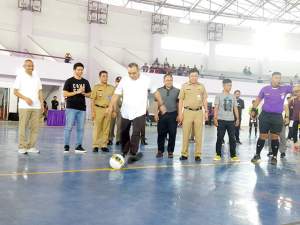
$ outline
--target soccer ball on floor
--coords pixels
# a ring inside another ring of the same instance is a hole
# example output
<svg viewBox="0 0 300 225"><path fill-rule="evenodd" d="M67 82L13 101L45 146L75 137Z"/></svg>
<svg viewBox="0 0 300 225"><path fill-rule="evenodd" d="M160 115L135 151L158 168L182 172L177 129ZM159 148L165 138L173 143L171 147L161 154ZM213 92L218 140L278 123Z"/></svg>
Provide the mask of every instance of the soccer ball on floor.
<svg viewBox="0 0 300 225"><path fill-rule="evenodd" d="M125 160L123 156L119 154L113 154L109 161L111 168L116 169L120 169L124 166L125 162Z"/></svg>

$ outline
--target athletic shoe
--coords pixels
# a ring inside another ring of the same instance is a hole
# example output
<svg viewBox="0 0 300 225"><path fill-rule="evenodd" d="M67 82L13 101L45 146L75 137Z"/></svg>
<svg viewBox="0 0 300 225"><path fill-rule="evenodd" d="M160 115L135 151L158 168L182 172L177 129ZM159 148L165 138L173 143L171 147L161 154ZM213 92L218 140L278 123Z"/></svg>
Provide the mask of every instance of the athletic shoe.
<svg viewBox="0 0 300 225"><path fill-rule="evenodd" d="M261 159L260 155L255 155L251 160L252 163L258 163L262 160Z"/></svg>
<svg viewBox="0 0 300 225"><path fill-rule="evenodd" d="M194 161L201 162L201 157L200 156L196 156L195 159L196 160Z"/></svg>
<svg viewBox="0 0 300 225"><path fill-rule="evenodd" d="M268 152L267 156L269 157L273 156L273 153L272 152Z"/></svg>
<svg viewBox="0 0 300 225"><path fill-rule="evenodd" d="M100 148L96 147L94 149L93 147L93 152L96 153L97 153L99 149Z"/></svg>
<svg viewBox="0 0 300 225"><path fill-rule="evenodd" d="M18 151L18 153L23 154L27 154L27 149L23 148L20 148Z"/></svg>
<svg viewBox="0 0 300 225"><path fill-rule="evenodd" d="M185 156L182 156L178 159L181 161L187 160L189 158Z"/></svg>
<svg viewBox="0 0 300 225"><path fill-rule="evenodd" d="M103 147L101 148L102 152L109 152L109 149L107 147Z"/></svg>
<svg viewBox="0 0 300 225"><path fill-rule="evenodd" d="M156 155L156 158L163 158L163 152L162 151L158 151Z"/></svg>
<svg viewBox="0 0 300 225"><path fill-rule="evenodd" d="M83 148L81 145L77 146L75 149L75 153L77 153L82 154L88 152L84 149Z"/></svg>
<svg viewBox="0 0 300 225"><path fill-rule="evenodd" d="M222 160L221 156L220 155L216 155L214 158L214 161L218 161Z"/></svg>
<svg viewBox="0 0 300 225"><path fill-rule="evenodd" d="M64 153L69 153L69 149L70 149L69 145L65 145L64 148Z"/></svg>
<svg viewBox="0 0 300 225"><path fill-rule="evenodd" d="M271 164L274 165L278 164L277 163L277 157L273 156L271 160Z"/></svg>
<svg viewBox="0 0 300 225"><path fill-rule="evenodd" d="M27 152L30 153L39 153L41 152L37 149L33 147L33 148L28 149Z"/></svg>
<svg viewBox="0 0 300 225"><path fill-rule="evenodd" d="M240 160L236 155L235 157L231 157L231 162L240 162Z"/></svg>
<svg viewBox="0 0 300 225"><path fill-rule="evenodd" d="M286 154L284 152L280 154L280 158L285 158Z"/></svg>

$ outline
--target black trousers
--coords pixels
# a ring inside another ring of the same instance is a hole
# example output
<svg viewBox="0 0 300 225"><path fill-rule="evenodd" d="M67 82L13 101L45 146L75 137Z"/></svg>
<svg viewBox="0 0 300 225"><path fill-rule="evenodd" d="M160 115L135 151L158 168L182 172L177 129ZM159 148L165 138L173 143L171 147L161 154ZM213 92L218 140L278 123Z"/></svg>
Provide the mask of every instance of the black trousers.
<svg viewBox="0 0 300 225"><path fill-rule="evenodd" d="M141 135L142 129L145 128L145 114L141 116L136 118L132 120L121 118L121 141L122 151L125 155L129 152L133 155L134 155L138 152ZM132 125L132 134L130 138L130 133L131 123Z"/></svg>
<svg viewBox="0 0 300 225"><path fill-rule="evenodd" d="M236 141L240 141L240 136L239 138L240 134L241 120L239 122L239 126L235 127L235 137Z"/></svg>
<svg viewBox="0 0 300 225"><path fill-rule="evenodd" d="M158 151L164 152L165 142L167 135L169 135L168 146L168 152L174 152L175 143L176 139L177 127L177 122L176 120L177 116L177 112L169 112L159 117L159 120L157 126L158 137L157 138Z"/></svg>
<svg viewBox="0 0 300 225"><path fill-rule="evenodd" d="M299 121L294 121L293 124L293 132L292 130L293 138L293 142L296 143L297 143L298 139L298 131L299 127L298 129Z"/></svg>
<svg viewBox="0 0 300 225"><path fill-rule="evenodd" d="M216 154L220 156L221 156L222 143L226 132L227 131L229 137L230 153L231 157L235 157L236 155L236 148L235 129L235 123L234 121L230 121L218 120L217 135L216 150Z"/></svg>

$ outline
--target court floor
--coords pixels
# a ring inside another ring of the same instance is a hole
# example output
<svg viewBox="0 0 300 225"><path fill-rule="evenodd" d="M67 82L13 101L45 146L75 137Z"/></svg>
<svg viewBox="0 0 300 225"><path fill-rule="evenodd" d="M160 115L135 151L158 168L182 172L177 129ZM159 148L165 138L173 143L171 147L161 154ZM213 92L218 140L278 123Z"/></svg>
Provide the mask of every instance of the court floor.
<svg viewBox="0 0 300 225"><path fill-rule="evenodd" d="M90 225L154 225L158 224L169 225L255 225L300 224L300 154L295 153L288 149L286 160L279 160L278 165L274 167L268 163L267 152L266 148L262 153L262 163L255 165L249 163L255 149L255 138L249 139L246 126L241 132L242 145L238 146L238 154L241 159L241 163L229 163L228 158L228 144L224 146L224 161L217 163L213 162L215 148L216 130L210 126L205 129L202 163L195 163L193 156L193 144L191 144L191 156L188 161L183 163L178 160L181 146L181 129L178 129L175 159L155 159L156 143L156 127L147 128L148 145L141 148L144 153L144 159L122 170L116 171L110 169L108 163L112 152L120 152L120 147L113 146L110 153L93 153L91 146L91 125L87 124L86 128L84 146L89 152L84 155L77 155L73 152L67 155L63 154L63 128L55 127L43 127L40 132L38 147L42 153L37 155L17 155L17 127L15 123L1 122L0 127L0 225L69 225L73 224Z"/></svg>

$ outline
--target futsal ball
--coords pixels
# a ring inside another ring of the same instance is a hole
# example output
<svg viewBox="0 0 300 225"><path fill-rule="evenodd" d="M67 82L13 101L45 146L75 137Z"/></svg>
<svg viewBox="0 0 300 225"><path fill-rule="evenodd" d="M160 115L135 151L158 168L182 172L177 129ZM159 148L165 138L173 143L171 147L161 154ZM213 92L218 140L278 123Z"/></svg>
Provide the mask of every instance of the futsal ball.
<svg viewBox="0 0 300 225"><path fill-rule="evenodd" d="M119 169L123 167L125 163L125 160L123 156L119 154L113 154L109 161L111 168L115 169Z"/></svg>

